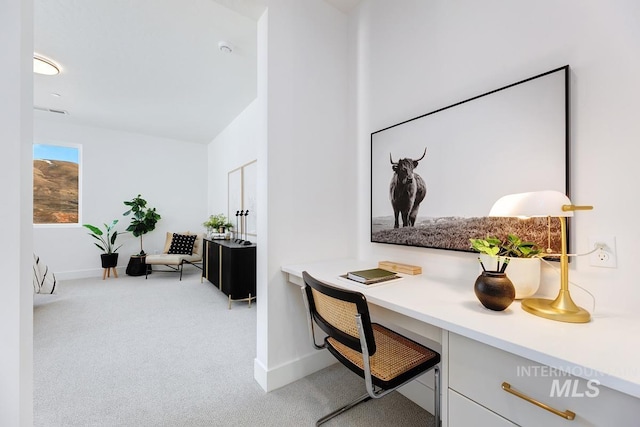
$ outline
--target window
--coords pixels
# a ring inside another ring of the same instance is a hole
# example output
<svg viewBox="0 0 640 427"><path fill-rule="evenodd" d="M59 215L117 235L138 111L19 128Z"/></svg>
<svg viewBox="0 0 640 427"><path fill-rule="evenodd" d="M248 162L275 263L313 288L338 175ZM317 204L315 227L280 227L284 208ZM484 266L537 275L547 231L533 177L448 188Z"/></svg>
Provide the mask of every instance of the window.
<svg viewBox="0 0 640 427"><path fill-rule="evenodd" d="M80 147L56 145L33 144L33 224L79 224L80 218L79 200L80 196Z"/></svg>

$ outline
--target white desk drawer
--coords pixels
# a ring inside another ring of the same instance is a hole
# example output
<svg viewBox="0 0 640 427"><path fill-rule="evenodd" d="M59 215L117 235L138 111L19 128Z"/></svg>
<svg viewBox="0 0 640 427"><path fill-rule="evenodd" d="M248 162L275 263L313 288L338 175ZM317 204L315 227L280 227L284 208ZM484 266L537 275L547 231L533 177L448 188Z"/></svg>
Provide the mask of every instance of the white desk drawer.
<svg viewBox="0 0 640 427"><path fill-rule="evenodd" d="M633 397L558 371L493 347L450 333L449 340L449 387L470 399L513 422L524 427L553 426L598 426L635 427L640 425L640 400ZM575 420L567 420L524 399L503 390L503 382L508 383L512 389L534 400L547 405L561 412L570 411L575 413Z"/></svg>
<svg viewBox="0 0 640 427"><path fill-rule="evenodd" d="M449 404L448 427L467 427L471 426L478 427L515 427L516 425L502 417L492 412L452 390L450 388L448 394Z"/></svg>

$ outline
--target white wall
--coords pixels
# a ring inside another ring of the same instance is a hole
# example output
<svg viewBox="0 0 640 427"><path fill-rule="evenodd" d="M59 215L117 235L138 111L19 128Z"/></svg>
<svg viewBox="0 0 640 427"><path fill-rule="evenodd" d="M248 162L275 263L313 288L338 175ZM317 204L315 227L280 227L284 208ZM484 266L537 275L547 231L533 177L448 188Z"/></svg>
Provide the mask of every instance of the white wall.
<svg viewBox="0 0 640 427"><path fill-rule="evenodd" d="M637 118L640 64L640 3L625 0L601 1L547 0L532 2L458 0L454 2L413 0L396 1L368 0L351 17L351 45L354 50L355 96L357 100L357 130L359 175L358 252L361 257L374 260L389 259L421 265L426 275L450 279L471 288L478 269L473 255L420 248L409 248L369 243L370 132L566 64L571 65L571 195L574 203L595 205L594 211L577 213L573 223L573 247L579 252L588 252L588 236L602 234L616 235L617 241L618 269L591 268L586 257L571 263L570 279L584 286L596 295L598 304L594 318L637 308L640 297L635 245L640 237L636 216L640 204L633 174L639 153L640 122ZM545 267L544 290L556 294L560 278ZM591 309L591 300L575 287L571 293L579 304Z"/></svg>
<svg viewBox="0 0 640 427"><path fill-rule="evenodd" d="M0 425L9 427L28 426L33 422L32 405L33 384L33 346L31 266L32 201L31 196L31 149L33 94L32 88L33 2L11 0L0 3L0 64L0 142L2 153L0 160L0 182L2 186L2 209L0 215L0 234L2 238L0 265L2 276L0 293Z"/></svg>
<svg viewBox="0 0 640 427"><path fill-rule="evenodd" d="M162 218L156 225L156 230L143 236L143 247L146 253L154 253L162 249L167 231L180 231L205 232L201 224L207 219L207 166L206 145L160 138L93 127L73 125L57 120L36 119L34 130L34 140L38 143L62 143L81 144L82 148L82 222L100 226L115 219L119 220L117 231L124 232L130 222L131 216L126 217L122 215L128 208L122 203L141 194L150 207L155 207ZM34 228L34 250L59 278L82 277L101 274L99 251L93 244L93 239L87 235L88 230L80 226L57 228L39 226ZM130 256L140 251L139 239L128 233L118 238L118 243L124 244L119 251L118 265L122 268L126 267Z"/></svg>
<svg viewBox="0 0 640 427"><path fill-rule="evenodd" d="M208 215L222 213L228 216L231 223L235 224L235 217L229 217L228 208L228 173L248 163L257 159L257 150L259 135L259 112L257 100L253 102L227 126L208 146Z"/></svg>
<svg viewBox="0 0 640 427"><path fill-rule="evenodd" d="M265 390L271 390L307 374L298 362L303 359L316 357L309 343L307 326L303 311L300 290L286 282L281 265L321 259L346 257L355 255L354 231L357 218L353 196L356 192L355 145L347 139L348 91L347 17L321 0L275 0L268 2L268 10L258 23L258 101L265 140L258 147L258 230L260 241L258 248L258 335L255 377Z"/></svg>

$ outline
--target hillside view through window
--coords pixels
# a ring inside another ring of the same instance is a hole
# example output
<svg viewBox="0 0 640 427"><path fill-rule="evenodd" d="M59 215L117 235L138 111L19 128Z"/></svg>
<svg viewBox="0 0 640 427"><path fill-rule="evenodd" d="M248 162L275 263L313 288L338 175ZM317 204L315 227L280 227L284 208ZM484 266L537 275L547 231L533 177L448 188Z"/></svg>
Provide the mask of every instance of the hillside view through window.
<svg viewBox="0 0 640 427"><path fill-rule="evenodd" d="M79 181L80 151L78 147L61 146L40 144L34 144L33 149L33 224L79 224Z"/></svg>

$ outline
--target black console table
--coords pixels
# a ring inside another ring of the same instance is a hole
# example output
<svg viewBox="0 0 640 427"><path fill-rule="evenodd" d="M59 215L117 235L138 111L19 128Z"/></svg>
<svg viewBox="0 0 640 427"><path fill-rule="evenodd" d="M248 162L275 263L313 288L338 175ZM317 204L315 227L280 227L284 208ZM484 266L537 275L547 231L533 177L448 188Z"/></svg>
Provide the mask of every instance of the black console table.
<svg viewBox="0 0 640 427"><path fill-rule="evenodd" d="M216 240L204 239L203 264L203 277L219 288L229 299L228 307L230 310L232 301L247 301L250 307L252 301L256 299L256 244L245 245L223 240Z"/></svg>

